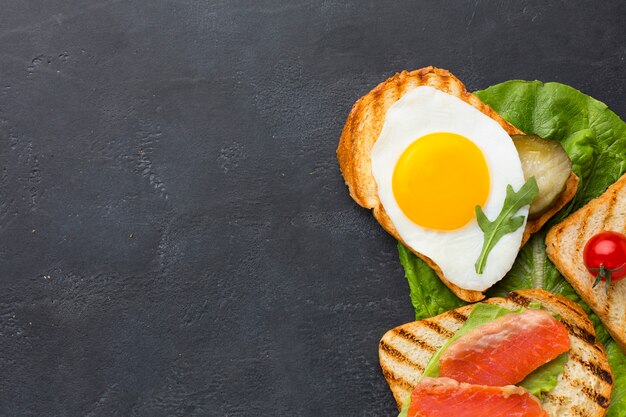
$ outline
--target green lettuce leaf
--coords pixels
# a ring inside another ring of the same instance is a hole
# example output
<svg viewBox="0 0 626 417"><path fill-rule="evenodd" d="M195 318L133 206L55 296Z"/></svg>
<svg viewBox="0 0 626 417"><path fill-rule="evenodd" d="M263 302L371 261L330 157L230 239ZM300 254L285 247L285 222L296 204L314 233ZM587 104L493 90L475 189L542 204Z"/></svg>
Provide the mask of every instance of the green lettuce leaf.
<svg viewBox="0 0 626 417"><path fill-rule="evenodd" d="M560 141L573 162L573 168L580 180L578 193L562 216L580 207L593 198L599 195L626 171L626 124L603 103L571 87L558 83L545 83L514 80L502 83L475 93L483 102L489 105L507 120L525 133L534 133L544 138Z"/></svg>
<svg viewBox="0 0 626 417"><path fill-rule="evenodd" d="M564 370L565 365L569 359L568 354L565 353L558 356L557 358L538 368L526 377L522 382L518 384L528 390L532 394L541 399L542 394L550 391L555 388L558 382L558 377Z"/></svg>
<svg viewBox="0 0 626 417"><path fill-rule="evenodd" d="M504 279L488 291L487 296L503 296L512 290L532 288L542 288L569 298L581 305L589 315L595 326L598 339L605 345L613 371L616 375L611 404L605 417L626 417L626 357L610 337L598 318L580 298L571 286L561 275L545 254L545 230L601 193L626 172L626 124L604 104L564 84L520 81L508 81L477 92L477 96L510 122L524 132L537 134L547 139L558 140L564 147L571 159L580 182L577 194L570 204L553 217L543 231L535 234L522 249L514 265ZM399 244L399 251L411 292L411 298L418 320L464 305L437 278L432 270L403 246Z"/></svg>
<svg viewBox="0 0 626 417"><path fill-rule="evenodd" d="M456 296L451 290L446 287L436 274L426 263L416 256L407 248L402 243L398 243L398 249L400 261L404 268L405 272L405 276L409 284L411 301L415 311L415 316L416 320L420 320L440 314L467 304Z"/></svg>

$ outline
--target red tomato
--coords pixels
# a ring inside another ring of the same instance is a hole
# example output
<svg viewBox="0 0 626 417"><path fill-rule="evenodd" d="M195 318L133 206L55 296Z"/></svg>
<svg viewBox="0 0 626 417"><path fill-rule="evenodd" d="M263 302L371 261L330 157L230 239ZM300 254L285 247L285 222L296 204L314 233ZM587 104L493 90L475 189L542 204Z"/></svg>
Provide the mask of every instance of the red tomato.
<svg viewBox="0 0 626 417"><path fill-rule="evenodd" d="M596 279L593 285L596 286L600 280L606 280L607 284L607 291L611 281L616 281L626 277L626 236L620 233L611 231L604 231L595 235L586 243L583 253L583 259L586 267L589 271Z"/></svg>

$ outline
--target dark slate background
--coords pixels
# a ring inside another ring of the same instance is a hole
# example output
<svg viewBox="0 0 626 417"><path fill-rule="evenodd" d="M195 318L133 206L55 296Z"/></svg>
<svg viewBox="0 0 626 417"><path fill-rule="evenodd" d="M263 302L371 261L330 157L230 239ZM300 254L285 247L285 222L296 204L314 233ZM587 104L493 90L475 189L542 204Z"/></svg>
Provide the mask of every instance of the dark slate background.
<svg viewBox="0 0 626 417"><path fill-rule="evenodd" d="M396 71L434 65L450 69L473 90L514 78L564 82L601 100L624 118L625 5L623 1L427 1L413 2L345 1L1 0L0 9L0 416L394 416L394 403L377 365L377 342L385 330L413 318L407 288L392 239L348 197L336 163L335 150L342 126L354 100Z"/></svg>

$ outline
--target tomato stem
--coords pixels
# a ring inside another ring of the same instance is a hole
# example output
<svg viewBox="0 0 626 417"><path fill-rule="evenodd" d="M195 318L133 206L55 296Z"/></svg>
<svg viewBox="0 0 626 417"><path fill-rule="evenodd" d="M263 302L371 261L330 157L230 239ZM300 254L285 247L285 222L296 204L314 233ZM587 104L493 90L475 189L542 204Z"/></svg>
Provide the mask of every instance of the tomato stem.
<svg viewBox="0 0 626 417"><path fill-rule="evenodd" d="M606 292L608 293L611 282L611 274L615 272L619 271L626 266L626 262L619 267L614 269L608 269L601 263L599 268L589 268L589 270L593 272L597 272L597 275L592 287L595 288L600 281L604 279L606 280Z"/></svg>

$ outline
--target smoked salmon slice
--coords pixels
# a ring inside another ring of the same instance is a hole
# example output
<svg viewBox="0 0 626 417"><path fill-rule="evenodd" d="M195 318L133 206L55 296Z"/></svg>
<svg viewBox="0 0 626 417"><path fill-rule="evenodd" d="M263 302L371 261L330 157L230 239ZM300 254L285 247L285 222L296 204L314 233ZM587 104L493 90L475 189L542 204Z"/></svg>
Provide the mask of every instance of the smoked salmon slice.
<svg viewBox="0 0 626 417"><path fill-rule="evenodd" d="M527 310L518 314L509 314L471 330L453 343L440 356L440 376L471 384L495 386L513 385L521 381L532 371L570 349L570 342L567 330L563 324L543 310Z"/></svg>
<svg viewBox="0 0 626 417"><path fill-rule="evenodd" d="M547 413L541 406L538 399L530 394L523 388L512 386L498 387L461 383L448 378L430 378L426 377L421 380L415 388L411 397L411 401L407 417L547 417Z"/></svg>

